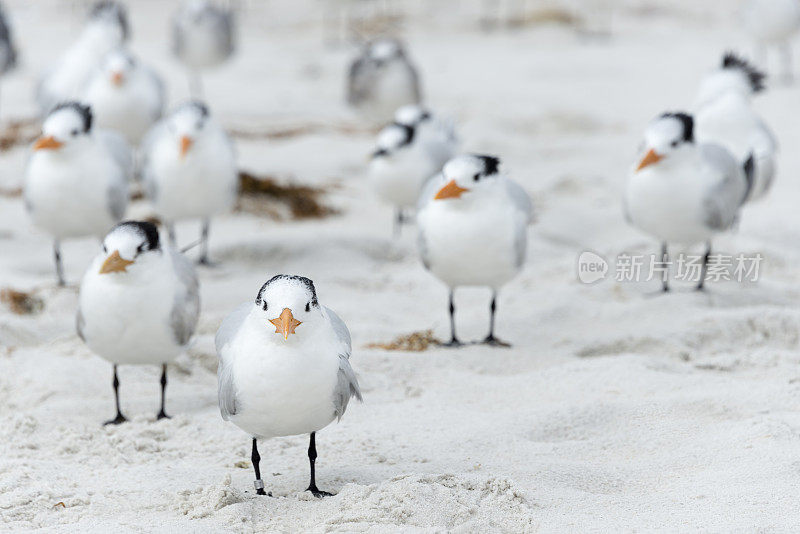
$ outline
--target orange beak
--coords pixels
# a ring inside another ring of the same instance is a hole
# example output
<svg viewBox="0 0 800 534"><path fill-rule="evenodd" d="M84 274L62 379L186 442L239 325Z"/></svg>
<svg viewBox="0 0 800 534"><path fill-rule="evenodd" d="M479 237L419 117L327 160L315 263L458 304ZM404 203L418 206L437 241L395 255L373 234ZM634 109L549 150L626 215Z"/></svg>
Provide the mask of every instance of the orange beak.
<svg viewBox="0 0 800 534"><path fill-rule="evenodd" d="M302 322L295 320L290 309L285 307L278 318L272 319L270 321L276 328L275 332L283 335L285 340L288 340L289 334L295 334L295 330Z"/></svg>
<svg viewBox="0 0 800 534"><path fill-rule="evenodd" d="M184 158L191 147L193 143L193 140L187 136L182 136L180 140L180 154L181 158Z"/></svg>
<svg viewBox="0 0 800 534"><path fill-rule="evenodd" d="M126 272L127 266L133 264L134 262L123 258L120 256L119 251L114 251L105 261L101 267L99 274L105 274L115 272Z"/></svg>
<svg viewBox="0 0 800 534"><path fill-rule="evenodd" d="M469 189L461 187L454 181L456 180L451 180L443 187L438 191L434 198L436 200L451 198L458 198L465 192L469 191Z"/></svg>
<svg viewBox="0 0 800 534"><path fill-rule="evenodd" d="M637 172L648 166L656 163L662 160L664 157L658 154L651 148L645 155L637 167L636 172Z"/></svg>
<svg viewBox="0 0 800 534"><path fill-rule="evenodd" d="M52 136L47 136L45 137L41 137L37 140L33 146L33 150L52 149L50 150L58 149L64 145Z"/></svg>
<svg viewBox="0 0 800 534"><path fill-rule="evenodd" d="M124 80L124 76L122 72L114 72L111 76L111 80L112 84L116 86L120 86L123 84Z"/></svg>

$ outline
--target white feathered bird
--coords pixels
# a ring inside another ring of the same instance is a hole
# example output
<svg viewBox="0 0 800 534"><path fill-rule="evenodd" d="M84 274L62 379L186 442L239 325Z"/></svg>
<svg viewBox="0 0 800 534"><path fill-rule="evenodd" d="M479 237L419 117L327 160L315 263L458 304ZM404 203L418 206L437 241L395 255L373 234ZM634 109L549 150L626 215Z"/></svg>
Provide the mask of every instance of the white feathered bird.
<svg viewBox="0 0 800 534"><path fill-rule="evenodd" d="M57 276L60 286L65 284L60 251L60 243L62 239L89 236L101 237L123 217L128 203L128 181L132 175L133 167L130 150L124 140L116 133L94 129L92 113L89 107L75 102L58 105L43 122L42 135L33 146L33 153L28 163L25 176L24 197L27 209L35 225L54 237L54 250Z"/></svg>
<svg viewBox="0 0 800 534"><path fill-rule="evenodd" d="M483 342L491 345L508 346L494 336L494 329L497 294L500 288L516 276L525 264L527 245L527 228L533 217L532 205L526 192L499 170L499 158L483 155L462 155L446 163L441 173L428 182L420 195L417 218L419 233L418 243L420 257L425 268L445 284L449 290L449 308L451 332L450 346L457 346L461 344L456 335L454 294L456 288L464 286L482 286L492 288L491 314L489 333Z"/></svg>
<svg viewBox="0 0 800 534"><path fill-rule="evenodd" d="M157 419L168 417L165 411L165 393L167 382L167 364L173 361L187 346L196 328L200 307L198 281L191 262L176 250L162 246L156 226L149 222L127 221L116 226L103 240L102 251L94 259L82 280L76 322L78 336L83 339L92 351L113 364L113 384L117 416L105 424L117 424L127 421L120 408L117 365L158 365L162 366L161 383L161 406Z"/></svg>
<svg viewBox="0 0 800 534"><path fill-rule="evenodd" d="M93 109L97 126L116 130L121 133L130 144L138 145L145 134L163 114L165 103L165 91L163 82L158 74L133 56L130 52L121 49L108 54L101 67L91 77L85 92L85 100Z"/></svg>
<svg viewBox="0 0 800 534"><path fill-rule="evenodd" d="M787 81L791 81L793 77L792 53L790 41L800 28L800 2L796 0L746 0L743 5L740 14L742 26L756 44L759 63L762 67L766 67L768 47L778 47L782 57L783 69L782 77Z"/></svg>
<svg viewBox="0 0 800 534"><path fill-rule="evenodd" d="M225 318L216 335L216 347L219 358L218 377L218 399L222 418L231 421L252 437L252 461L255 473L255 487L258 494L265 495L263 480L260 474L260 459L256 440L310 433L309 457L311 475L308 490L318 497L331 494L319 490L315 483L316 432L343 416L352 396L362 400L358 381L349 361L351 353L351 338L347 326L333 311L319 303L313 281L301 276L276 275L262 286L254 302L243 303Z"/></svg>
<svg viewBox="0 0 800 534"><path fill-rule="evenodd" d="M690 246L702 242L706 243L697 290L703 289L711 250L711 241L714 236L731 228L736 221L740 209L747 197L752 181L752 158L743 168L728 150L718 145L697 143L694 134L694 121L691 115L680 113L664 113L649 125L645 132L645 140L639 160L630 173L624 195L625 217L631 224L662 242L661 256L664 263L668 263L668 247L669 243ZM662 288L665 292L669 290L668 277L664 275Z"/></svg>
<svg viewBox="0 0 800 534"><path fill-rule="evenodd" d="M83 95L90 78L101 65L107 54L119 48L129 37L129 29L125 7L117 2L104 0L95 4L81 33L76 40L41 79L37 88L37 102L43 115L47 114L52 108L61 102L80 99Z"/></svg>
<svg viewBox="0 0 800 534"><path fill-rule="evenodd" d="M747 201L762 198L770 188L775 177L778 144L773 133L752 105L751 97L764 89L764 75L746 61L731 53L726 53L720 67L705 77L701 85L697 100L697 110L695 114L695 135L698 142L719 144L724 147L743 165L752 155L754 164L753 181Z"/></svg>
<svg viewBox="0 0 800 534"><path fill-rule="evenodd" d="M190 102L179 107L154 126L142 143L142 176L145 187L158 215L168 224L170 240L175 243L174 223L181 220L197 218L202 219L200 263L209 263L208 242L211 217L230 211L235 203L238 185L235 151L231 140L222 128L210 114L207 106L199 102Z"/></svg>

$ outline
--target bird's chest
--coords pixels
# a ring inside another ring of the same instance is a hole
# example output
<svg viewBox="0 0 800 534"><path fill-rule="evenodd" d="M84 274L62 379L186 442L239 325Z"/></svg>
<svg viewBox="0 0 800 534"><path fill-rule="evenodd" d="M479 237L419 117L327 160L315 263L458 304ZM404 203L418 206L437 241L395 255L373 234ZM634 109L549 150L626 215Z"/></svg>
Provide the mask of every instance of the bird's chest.
<svg viewBox="0 0 800 534"><path fill-rule="evenodd" d="M116 283L108 278L116 274L102 275L88 273L82 285L80 299L80 308L83 316L85 333L89 347L102 356L119 363L141 363L151 356L163 362L165 353L174 354L178 345L171 328L171 315L175 298L170 279L165 272L151 278L147 283L136 284Z"/></svg>
<svg viewBox="0 0 800 534"><path fill-rule="evenodd" d="M518 271L518 256L515 246L515 239L520 231L524 232L524 225L513 209L492 204L467 210L453 208L443 205L447 200L433 202L420 216L420 225L426 251L428 267L436 275L451 286L462 285L486 285L497 287L512 277Z"/></svg>
<svg viewBox="0 0 800 534"><path fill-rule="evenodd" d="M295 338L280 344L263 342L258 335L247 339L241 340L232 347L239 355L236 360L233 369L236 386L237 402L241 402L244 412L252 409L269 417L278 417L282 414L293 414L299 418L315 412L321 407L326 410L333 407L333 393L338 377L338 357L329 347L326 351L321 340L310 340L304 344L294 343Z"/></svg>

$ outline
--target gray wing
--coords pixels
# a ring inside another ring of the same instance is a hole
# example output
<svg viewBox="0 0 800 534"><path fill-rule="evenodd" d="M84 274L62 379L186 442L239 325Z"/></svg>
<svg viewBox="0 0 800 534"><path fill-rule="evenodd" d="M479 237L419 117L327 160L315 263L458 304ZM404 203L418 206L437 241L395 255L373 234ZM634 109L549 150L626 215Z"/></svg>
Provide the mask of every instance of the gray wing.
<svg viewBox="0 0 800 534"><path fill-rule="evenodd" d="M517 183L506 178L504 180L508 196L514 207L524 218L525 224L518 226L515 233L514 240L515 262L517 266L523 265L526 256L527 242L527 227L533 220L533 207L530 198L525 190Z"/></svg>
<svg viewBox="0 0 800 534"><path fill-rule="evenodd" d="M86 341L84 332L85 324L85 320L82 314L82 309L81 311L80 305L77 310L76 317L76 330L77 334L81 340Z"/></svg>
<svg viewBox="0 0 800 534"><path fill-rule="evenodd" d="M348 103L356 106L368 99L370 92L372 74L374 70L371 64L366 58L362 56L355 60L350 67L348 75L347 100Z"/></svg>
<svg viewBox="0 0 800 534"><path fill-rule="evenodd" d="M130 146L122 135L113 130L101 129L96 129L95 134L97 139L111 155L124 174L129 181L133 176L133 154Z"/></svg>
<svg viewBox="0 0 800 534"><path fill-rule="evenodd" d="M178 281L179 287L175 294L172 310L170 316L170 323L176 342L180 345L187 345L196 328L200 310L199 283L193 265L186 257L176 250L169 248L169 254L171 254L173 267Z"/></svg>
<svg viewBox="0 0 800 534"><path fill-rule="evenodd" d="M215 345L219 360L218 367L218 401L221 415L224 420L229 420L231 416L237 414L235 391L235 385L232 370L232 359L226 355L225 346L234 338L253 306L252 302L247 302L240 305L224 319L215 337Z"/></svg>
<svg viewBox="0 0 800 534"><path fill-rule="evenodd" d="M355 396L359 401L363 401L356 375L351 366L349 360L352 348L350 332L345 324L339 316L329 308L325 307L326 312L331 321L333 329L341 343L341 351L339 357L339 366L337 378L337 384L334 391L334 402L335 412L337 419L341 419L345 412L351 397Z"/></svg>
<svg viewBox="0 0 800 534"><path fill-rule="evenodd" d="M157 120L162 117L166 103L166 89L165 84L161 76L154 70L148 67L143 67L145 75L151 80L151 82L156 89L158 101L156 113L155 113L153 118Z"/></svg>
<svg viewBox="0 0 800 534"><path fill-rule="evenodd" d="M416 68L406 59L406 63L411 81L413 89L414 97L414 103L418 103L422 102L422 94L419 81L419 76Z"/></svg>
<svg viewBox="0 0 800 534"><path fill-rule="evenodd" d="M220 13L217 23L219 30L223 49L226 57L232 55L235 50L235 23L232 11L227 10Z"/></svg>
<svg viewBox="0 0 800 534"><path fill-rule="evenodd" d="M719 180L707 193L703 203L705 224L711 229L720 230L726 230L734 224L739 208L746 198L748 187L744 172L730 153L726 149L712 144L700 145L701 155L706 165L704 172L712 172L720 176Z"/></svg>
<svg viewBox="0 0 800 534"><path fill-rule="evenodd" d="M128 182L128 178L121 173L116 176L111 177L107 193L108 208L114 220L118 221L123 218L129 201Z"/></svg>
<svg viewBox="0 0 800 534"><path fill-rule="evenodd" d="M166 119L163 119L154 125L145 135L140 145L140 155L141 159L140 163L141 175L141 179L144 186L145 192L150 200L156 200L157 196L157 182L150 163L151 153L154 149L155 145L161 138L167 127Z"/></svg>

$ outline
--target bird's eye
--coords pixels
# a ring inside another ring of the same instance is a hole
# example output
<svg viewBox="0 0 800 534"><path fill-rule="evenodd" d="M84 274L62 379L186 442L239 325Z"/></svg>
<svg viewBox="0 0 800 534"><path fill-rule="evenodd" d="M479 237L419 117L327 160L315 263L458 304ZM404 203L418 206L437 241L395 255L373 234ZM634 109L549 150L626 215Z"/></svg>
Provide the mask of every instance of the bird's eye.
<svg viewBox="0 0 800 534"><path fill-rule="evenodd" d="M679 145L679 141L676 140L671 143L671 145L674 149L675 148Z"/></svg>
<svg viewBox="0 0 800 534"><path fill-rule="evenodd" d="M473 180L476 182L479 181L480 177L480 174L476 174L473 176Z"/></svg>
<svg viewBox="0 0 800 534"><path fill-rule="evenodd" d="M145 246L144 242L137 247L137 254L143 253Z"/></svg>
<svg viewBox="0 0 800 534"><path fill-rule="evenodd" d="M310 312L310 302L306 304L305 310L306 312Z"/></svg>
<svg viewBox="0 0 800 534"><path fill-rule="evenodd" d="M268 307L268 305L266 301L264 301L263 304L263 310L266 311L267 311Z"/></svg>
<svg viewBox="0 0 800 534"><path fill-rule="evenodd" d="M79 134L79 130L78 129L74 129L70 132L73 137L78 135Z"/></svg>
<svg viewBox="0 0 800 534"><path fill-rule="evenodd" d="M103 244L102 247L103 252L107 254L107 248L105 244Z"/></svg>

